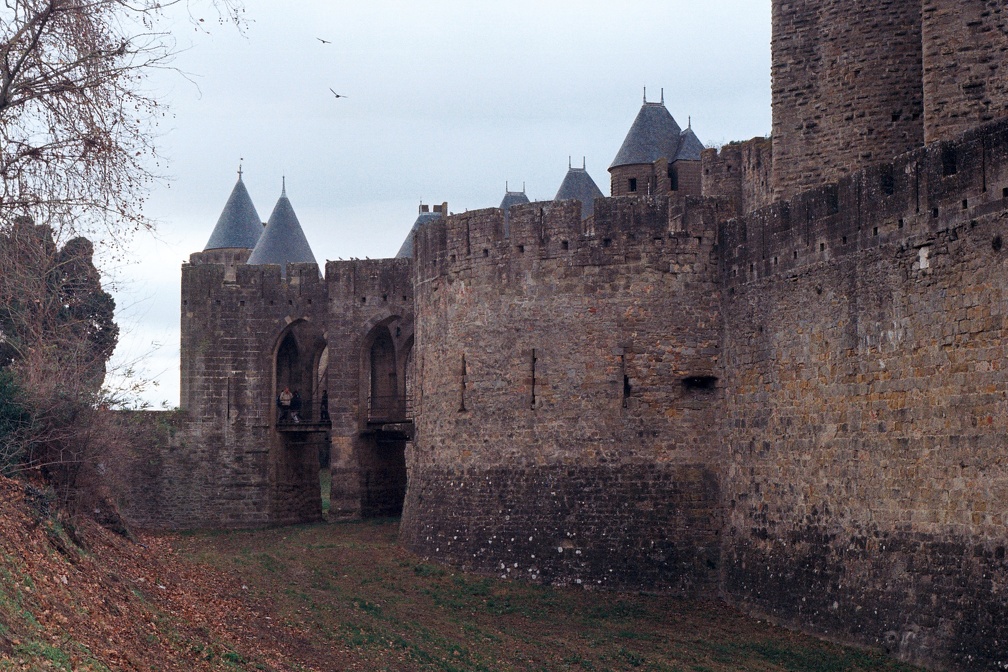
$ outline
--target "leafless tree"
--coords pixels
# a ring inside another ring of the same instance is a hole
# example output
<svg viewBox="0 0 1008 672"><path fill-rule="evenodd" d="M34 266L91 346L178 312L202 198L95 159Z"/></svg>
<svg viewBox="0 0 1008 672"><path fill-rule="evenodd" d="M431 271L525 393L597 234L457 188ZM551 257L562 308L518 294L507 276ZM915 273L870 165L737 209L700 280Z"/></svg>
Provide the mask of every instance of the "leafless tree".
<svg viewBox="0 0 1008 672"><path fill-rule="evenodd" d="M143 87L152 68L169 67L175 42L162 26L166 7L184 2L191 9L200 1L222 21L242 22L239 0L0 0L0 468L46 470L58 487L73 488L83 470L94 469L111 432L103 422L101 388L106 363L118 339L113 300L102 288L89 237L123 254L130 233L151 227L143 212L144 198L158 168L152 124L165 112L153 93Z"/></svg>
<svg viewBox="0 0 1008 672"><path fill-rule="evenodd" d="M154 95L143 88L145 77L155 68L169 66L175 44L170 33L162 28L164 8L183 0L0 0L0 227L24 216L52 226L59 241L79 235L114 243L130 232L150 227L143 215L143 200L157 169L157 157L153 143L152 124L164 111ZM242 9L238 0L206 0L223 20L240 21Z"/></svg>

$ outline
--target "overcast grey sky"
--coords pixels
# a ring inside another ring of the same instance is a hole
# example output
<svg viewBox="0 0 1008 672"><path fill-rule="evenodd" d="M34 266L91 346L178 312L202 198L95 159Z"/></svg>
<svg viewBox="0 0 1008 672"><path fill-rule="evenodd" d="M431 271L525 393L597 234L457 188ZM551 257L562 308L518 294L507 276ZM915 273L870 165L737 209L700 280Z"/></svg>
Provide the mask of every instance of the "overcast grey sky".
<svg viewBox="0 0 1008 672"><path fill-rule="evenodd" d="M269 218L286 174L287 192L317 259L394 256L411 227L419 204L447 201L451 212L498 206L507 182L513 190L524 184L530 200L550 200L560 186L571 155L578 166L584 156L589 172L605 194L609 194L608 168L640 107L644 86L654 102L663 87L666 106L683 128L690 117L697 136L708 146L770 133L770 0L651 1L425 2L370 0L364 3L245 1L248 28L241 34L206 15L209 32L196 31L187 15L173 18L180 52L174 65L193 81L171 72L159 73L146 84L172 111L157 127L166 181L154 187L146 210L159 224L158 237L135 240L137 265L115 269L118 318L123 330L115 360L136 361L141 372L159 383L143 396L154 405L178 403L179 287L181 263L206 243L243 164L245 183L262 220Z"/></svg>

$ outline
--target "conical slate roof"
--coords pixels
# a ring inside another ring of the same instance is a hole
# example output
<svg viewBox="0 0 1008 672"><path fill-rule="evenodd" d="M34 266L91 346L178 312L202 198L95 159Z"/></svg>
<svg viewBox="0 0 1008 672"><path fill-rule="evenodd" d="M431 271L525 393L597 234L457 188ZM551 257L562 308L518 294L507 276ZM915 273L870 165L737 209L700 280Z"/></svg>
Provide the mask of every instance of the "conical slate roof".
<svg viewBox="0 0 1008 672"><path fill-rule="evenodd" d="M284 188L278 201L259 240L247 261L249 265L279 264L281 268L281 275L286 278L286 266L290 263L317 263Z"/></svg>
<svg viewBox="0 0 1008 672"><path fill-rule="evenodd" d="M263 231L262 223L239 173L239 177L207 243L204 250L227 248L236 248L251 249L255 247Z"/></svg>
<svg viewBox="0 0 1008 672"><path fill-rule="evenodd" d="M641 164L650 164L663 157L671 161L676 156L680 142L681 129L663 103L650 103L645 101L612 164L609 170L621 166Z"/></svg>
<svg viewBox="0 0 1008 672"><path fill-rule="evenodd" d="M420 227L430 222L438 220L443 216L441 212L420 212L409 233L395 257L398 258L413 258L413 247L414 235Z"/></svg>
<svg viewBox="0 0 1008 672"><path fill-rule="evenodd" d="M510 208L515 205L526 204L530 202L524 191L518 192L507 191L499 206L504 212L506 218Z"/></svg>
<svg viewBox="0 0 1008 672"><path fill-rule="evenodd" d="M603 197L603 194L597 185L584 168L578 168L570 167L556 195L554 200L579 200L582 204L582 217L587 218L593 215L594 199Z"/></svg>
<svg viewBox="0 0 1008 672"><path fill-rule="evenodd" d="M691 127L687 127L681 134L680 146L674 160L681 160L700 161L704 145L696 136Z"/></svg>

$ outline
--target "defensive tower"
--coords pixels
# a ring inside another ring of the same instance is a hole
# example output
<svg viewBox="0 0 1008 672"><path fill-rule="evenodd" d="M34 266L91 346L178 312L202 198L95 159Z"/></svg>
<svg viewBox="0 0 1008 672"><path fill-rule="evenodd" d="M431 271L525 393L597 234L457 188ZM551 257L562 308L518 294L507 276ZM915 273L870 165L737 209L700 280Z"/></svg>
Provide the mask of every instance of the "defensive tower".
<svg viewBox="0 0 1008 672"><path fill-rule="evenodd" d="M922 75L921 0L897 0L881 3L841 0L774 0L772 7L772 30L773 180L776 197L786 199L798 193L836 180L867 165L882 162L924 144Z"/></svg>

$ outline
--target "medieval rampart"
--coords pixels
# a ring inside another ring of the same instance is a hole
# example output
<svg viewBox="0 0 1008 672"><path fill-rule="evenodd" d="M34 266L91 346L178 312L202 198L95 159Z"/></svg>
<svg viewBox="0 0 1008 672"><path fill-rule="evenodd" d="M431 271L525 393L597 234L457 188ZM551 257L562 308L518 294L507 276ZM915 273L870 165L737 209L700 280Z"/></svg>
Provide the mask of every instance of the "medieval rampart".
<svg viewBox="0 0 1008 672"><path fill-rule="evenodd" d="M370 260L329 261L326 265L326 281L330 303L326 320L326 339L334 346L328 349L326 378L332 424L330 465L332 471L331 518L347 518L400 515L406 488L405 440L390 440L377 429L374 412L393 401L398 402L389 411L401 412L400 420L407 419L409 376L413 342L413 289L410 259Z"/></svg>
<svg viewBox="0 0 1008 672"><path fill-rule="evenodd" d="M955 142L940 143L724 225L721 234L724 330L721 370L726 412L722 424L728 467L724 484L726 525L722 536L723 590L732 602L790 625L845 640L883 647L905 660L951 669L1002 669L1006 663L1008 564L1008 470L1002 457L1008 426L1008 375L1005 370L1008 315L1008 258L1002 242L1008 233L1008 122L970 132Z"/></svg>
<svg viewBox="0 0 1008 672"><path fill-rule="evenodd" d="M232 528L299 522L321 518L318 482L318 449L315 435L298 435L286 440L275 432L277 369L274 363L284 335L292 332L303 349L317 348L320 335L315 327L327 308L326 289L314 264L292 265L288 279L281 278L279 266L236 266L233 282L227 265L195 253L182 270L182 413L165 416L154 414L138 419L163 440L152 441L147 459L138 461L136 480L150 483L150 501L134 497L124 512L133 522L152 528ZM295 372L307 409L311 409L318 392L302 372Z"/></svg>
<svg viewBox="0 0 1008 672"><path fill-rule="evenodd" d="M714 233L716 203L689 199L670 209L668 198L597 199L594 218L583 224L577 202L536 203L511 209L510 236L505 237L501 210L486 210L457 215L421 228L414 242L417 322L415 347L417 386L416 441L408 461L410 480L401 532L405 545L425 555L479 571L550 582L710 592L716 588L720 491L716 440L707 430L720 414L721 400L717 378L719 313Z"/></svg>

